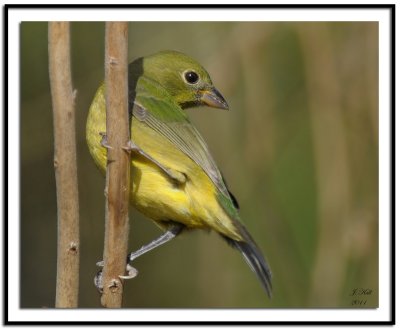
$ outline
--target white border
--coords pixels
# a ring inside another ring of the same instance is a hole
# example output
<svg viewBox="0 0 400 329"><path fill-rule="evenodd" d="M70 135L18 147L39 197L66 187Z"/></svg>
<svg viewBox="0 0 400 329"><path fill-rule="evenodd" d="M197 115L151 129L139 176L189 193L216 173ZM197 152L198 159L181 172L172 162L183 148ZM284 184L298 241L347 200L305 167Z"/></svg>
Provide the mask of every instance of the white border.
<svg viewBox="0 0 400 329"><path fill-rule="evenodd" d="M362 10L352 9L343 10L337 9L248 9L232 10L216 9L212 10L208 9L123 9L112 9L96 10L95 14L91 15L90 12L95 10L85 9L46 9L45 11L28 9L19 9L10 13L10 21L15 19L19 21L47 21L48 19L64 21L376 21L380 21L387 16L388 11L382 10L366 9Z"/></svg>
<svg viewBox="0 0 400 329"><path fill-rule="evenodd" d="M389 206L390 194L389 190L390 182L389 172L390 140L389 130L390 124L390 86L389 82L390 64L390 30L389 11L380 9L326 9L272 9L222 10L208 10L168 9L168 16L164 10L132 9L58 9L10 9L8 19L8 57L9 61L8 98L8 143L9 157L8 220L9 227L8 238L9 267L8 269L9 283L8 317L10 321L130 321L147 321L151 320L174 321L178 319L186 321L302 321L385 321L390 320L390 283L389 279L390 257L390 210ZM188 19L206 21L379 21L379 44L380 48L379 59L379 186L379 279L379 308L375 310L362 309L302 310L285 309L247 310L135 310L124 311L110 310L101 312L94 310L21 310L19 300L19 166L19 82L19 21L38 21L59 20L82 21L124 20L131 21L188 21Z"/></svg>

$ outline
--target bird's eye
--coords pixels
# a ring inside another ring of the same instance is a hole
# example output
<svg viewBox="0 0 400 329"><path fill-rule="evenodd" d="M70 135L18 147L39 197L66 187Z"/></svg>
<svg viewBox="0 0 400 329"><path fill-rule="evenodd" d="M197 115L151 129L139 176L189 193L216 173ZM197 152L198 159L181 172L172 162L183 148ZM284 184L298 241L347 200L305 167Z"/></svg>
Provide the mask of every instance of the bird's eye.
<svg viewBox="0 0 400 329"><path fill-rule="evenodd" d="M196 84L198 82L199 78L198 74L196 72L192 71L189 71L184 74L184 76L185 80L190 84Z"/></svg>

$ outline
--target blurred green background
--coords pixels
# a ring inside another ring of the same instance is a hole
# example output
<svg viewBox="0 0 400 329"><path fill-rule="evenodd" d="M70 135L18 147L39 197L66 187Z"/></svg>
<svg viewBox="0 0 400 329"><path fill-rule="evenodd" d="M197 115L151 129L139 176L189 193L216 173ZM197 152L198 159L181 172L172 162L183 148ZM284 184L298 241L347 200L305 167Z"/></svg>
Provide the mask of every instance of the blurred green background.
<svg viewBox="0 0 400 329"><path fill-rule="evenodd" d="M241 206L241 217L270 262L273 273L273 299L269 301L257 279L239 254L213 233L195 232L186 234L133 262L140 275L125 284L124 307L169 308L258 307L354 307L353 288L372 288L372 295L357 298L366 301L364 307L378 307L378 23L374 22L226 22L144 22L129 24L129 59L133 59L165 49L181 51L197 59L209 72L216 86L228 101L230 112L201 108L189 110L189 115L209 145L212 153ZM38 308L54 306L56 274L56 249L57 219L55 177L53 167L53 132L51 99L48 74L47 23L23 22L21 26L21 272L21 307ZM76 23L71 24L73 83L78 93L76 104L81 238L80 307L100 307L99 295L93 284L97 261L101 259L104 229L104 179L91 160L85 141L85 122L91 100L104 74L104 23ZM135 250L161 233L154 224L132 209L130 249Z"/></svg>

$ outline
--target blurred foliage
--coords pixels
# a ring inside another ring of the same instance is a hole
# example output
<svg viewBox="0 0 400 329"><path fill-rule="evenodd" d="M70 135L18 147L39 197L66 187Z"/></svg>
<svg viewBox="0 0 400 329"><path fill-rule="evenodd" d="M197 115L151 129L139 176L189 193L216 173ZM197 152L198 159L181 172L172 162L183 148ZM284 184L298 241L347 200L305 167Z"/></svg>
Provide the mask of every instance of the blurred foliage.
<svg viewBox="0 0 400 329"><path fill-rule="evenodd" d="M255 275L251 272L239 253L230 248L214 233L191 232L135 261L139 276L125 284L124 306L153 308L244 307L352 307L353 299L350 295L355 288L368 288L373 290L364 307L378 307L378 24L373 22L273 22L227 22L143 22L129 24L129 59L167 49L182 51L199 60L208 70L215 84L229 102L230 112L202 108L189 110L191 118L208 143L215 158L241 205L241 217L270 262L273 272L274 298L269 301ZM56 204L55 181L52 163L53 151L52 113L47 60L47 23L22 22L21 30L21 307L54 307L56 269ZM103 76L104 44L104 23L72 23L72 62L74 85L78 93L76 105L80 211L81 217L81 262L80 307L100 307L99 296L93 284L97 261L101 259L104 229L104 180L91 159L85 141L85 122L90 102ZM159 228L132 209L130 249L135 250L160 234Z"/></svg>

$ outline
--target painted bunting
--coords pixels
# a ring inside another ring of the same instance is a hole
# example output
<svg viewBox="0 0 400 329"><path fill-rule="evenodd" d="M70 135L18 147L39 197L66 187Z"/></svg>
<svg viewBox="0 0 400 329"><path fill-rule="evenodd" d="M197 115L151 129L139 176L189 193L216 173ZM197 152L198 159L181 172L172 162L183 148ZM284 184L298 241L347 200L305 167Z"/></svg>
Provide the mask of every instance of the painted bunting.
<svg viewBox="0 0 400 329"><path fill-rule="evenodd" d="M193 126L184 110L191 107L204 106L223 109L228 109L227 102L214 86L207 71L193 59L181 53L173 51L163 51L153 55L137 59L129 65L129 108L131 131L131 140L130 144L132 169L130 199L133 206L153 221L165 231L160 237L128 256L129 261L170 240L185 230L196 228L215 231L232 246L241 252L250 268L256 273L268 295L271 296L271 271L262 253L244 226L239 216L237 201L228 188L205 142L197 129ZM105 173L106 169L107 153L105 140L106 124L105 88L103 83L99 88L90 107L86 131L89 150L98 167Z"/></svg>

